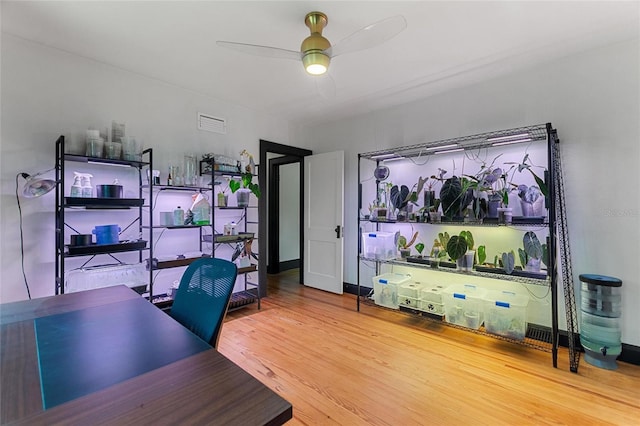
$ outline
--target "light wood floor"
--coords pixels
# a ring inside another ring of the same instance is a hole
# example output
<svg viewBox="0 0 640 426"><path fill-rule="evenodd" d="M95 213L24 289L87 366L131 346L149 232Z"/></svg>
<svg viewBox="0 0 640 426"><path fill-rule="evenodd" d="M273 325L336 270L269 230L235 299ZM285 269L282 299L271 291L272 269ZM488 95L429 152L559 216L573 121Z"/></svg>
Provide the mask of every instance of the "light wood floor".
<svg viewBox="0 0 640 426"><path fill-rule="evenodd" d="M561 349L558 370L552 367L551 354L500 341L372 306L364 306L358 314L354 296L330 294L296 284L296 271L270 277L270 291L259 312L255 305L229 314L222 331L219 348L223 354L292 403L295 415L290 425L489 425L557 424L580 425L640 425L640 367L620 362L617 371L608 371L591 366L581 359L578 374L569 372L567 351Z"/></svg>

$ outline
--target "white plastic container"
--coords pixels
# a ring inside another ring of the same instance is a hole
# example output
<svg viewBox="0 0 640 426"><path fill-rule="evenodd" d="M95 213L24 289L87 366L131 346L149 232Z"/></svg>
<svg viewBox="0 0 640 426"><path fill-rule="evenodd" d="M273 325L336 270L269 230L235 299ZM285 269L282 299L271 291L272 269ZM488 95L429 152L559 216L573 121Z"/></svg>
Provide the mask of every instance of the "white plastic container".
<svg viewBox="0 0 640 426"><path fill-rule="evenodd" d="M439 285L427 285L421 289L420 296L419 309L426 312L433 314L440 315L444 315L445 312L443 300L443 291L446 287Z"/></svg>
<svg viewBox="0 0 640 426"><path fill-rule="evenodd" d="M502 291L492 290L487 292L484 300L485 328L487 332L508 338L518 340L524 340L527 328L526 313L529 300L529 295L507 291Z"/></svg>
<svg viewBox="0 0 640 426"><path fill-rule="evenodd" d="M385 232L366 232L362 234L363 242L362 254L366 258L370 259L383 260L394 259L397 255L397 237L399 233Z"/></svg>
<svg viewBox="0 0 640 426"><path fill-rule="evenodd" d="M148 274L145 263L130 264L90 267L72 270L65 273L65 292L69 293L124 284L129 287L133 287L146 286L148 279Z"/></svg>
<svg viewBox="0 0 640 426"><path fill-rule="evenodd" d="M185 221L184 220L184 211L179 205L173 212L173 225L176 226L183 226Z"/></svg>
<svg viewBox="0 0 640 426"><path fill-rule="evenodd" d="M405 306L410 307L416 309L420 309L420 292L424 285L418 282L410 282L399 286L398 291L398 304L401 306Z"/></svg>
<svg viewBox="0 0 640 426"><path fill-rule="evenodd" d="M409 282L410 280L410 276L396 273L386 273L373 278L374 292L374 299L376 304L382 306L394 309L398 309L399 306L398 301L398 287Z"/></svg>
<svg viewBox="0 0 640 426"><path fill-rule="evenodd" d="M483 299L487 291L472 284L465 284L463 285L453 285L443 290L443 299L445 311L445 320L450 323L473 329L479 329L484 320L484 312Z"/></svg>
<svg viewBox="0 0 640 426"><path fill-rule="evenodd" d="M421 289L420 298L424 301L428 301L443 304L443 293L442 293L445 288L444 286L436 285L435 286L431 285L427 285Z"/></svg>

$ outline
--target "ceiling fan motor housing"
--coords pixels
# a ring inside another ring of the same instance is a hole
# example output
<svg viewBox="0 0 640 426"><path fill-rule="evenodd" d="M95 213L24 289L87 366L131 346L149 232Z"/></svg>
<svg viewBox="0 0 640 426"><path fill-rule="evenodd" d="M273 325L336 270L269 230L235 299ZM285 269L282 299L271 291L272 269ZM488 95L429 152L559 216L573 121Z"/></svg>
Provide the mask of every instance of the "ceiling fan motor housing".
<svg viewBox="0 0 640 426"><path fill-rule="evenodd" d="M302 60L305 68L310 74L323 74L328 68L330 62L330 58L324 51L332 46L326 38L322 36L322 32L328 21L326 15L320 12L309 12L305 18L305 23L311 32L311 35L304 40L301 45Z"/></svg>

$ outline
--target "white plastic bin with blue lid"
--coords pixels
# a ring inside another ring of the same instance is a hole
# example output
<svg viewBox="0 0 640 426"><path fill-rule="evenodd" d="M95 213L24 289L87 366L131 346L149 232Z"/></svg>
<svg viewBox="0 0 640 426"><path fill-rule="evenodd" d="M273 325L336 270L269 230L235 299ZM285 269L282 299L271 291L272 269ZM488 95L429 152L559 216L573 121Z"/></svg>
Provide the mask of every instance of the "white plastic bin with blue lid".
<svg viewBox="0 0 640 426"><path fill-rule="evenodd" d="M383 260L393 259L397 257L397 241L399 236L399 232L381 232L366 232L362 234L363 241L362 256L368 259Z"/></svg>
<svg viewBox="0 0 640 426"><path fill-rule="evenodd" d="M484 316L485 328L487 332L493 334L516 340L524 340L527 328L527 308L529 301L529 297L527 294L501 290L488 290L484 300Z"/></svg>
<svg viewBox="0 0 640 426"><path fill-rule="evenodd" d="M398 296L398 287L409 282L412 276L408 275L395 273L387 273L373 277L374 293L374 299L376 304L382 306L394 309L399 309Z"/></svg>
<svg viewBox="0 0 640 426"><path fill-rule="evenodd" d="M454 284L443 290L443 299L445 311L445 320L449 323L473 329L479 329L484 320L484 312L483 299L486 293L485 289L480 288L473 284Z"/></svg>

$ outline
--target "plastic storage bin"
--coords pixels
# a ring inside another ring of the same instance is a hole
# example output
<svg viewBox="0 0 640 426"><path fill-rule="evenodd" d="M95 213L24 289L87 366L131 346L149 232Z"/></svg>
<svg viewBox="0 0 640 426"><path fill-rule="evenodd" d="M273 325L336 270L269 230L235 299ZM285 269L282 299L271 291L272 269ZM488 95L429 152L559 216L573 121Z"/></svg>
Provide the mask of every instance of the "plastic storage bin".
<svg viewBox="0 0 640 426"><path fill-rule="evenodd" d="M131 288L135 287L146 286L149 277L145 262L129 265L125 264L82 268L65 272L65 292L69 293L118 285L125 285Z"/></svg>
<svg viewBox="0 0 640 426"><path fill-rule="evenodd" d="M420 305L419 309L432 314L441 315L445 314L443 299L443 294L444 286L436 285L437 286L428 285L422 288L420 298Z"/></svg>
<svg viewBox="0 0 640 426"><path fill-rule="evenodd" d="M485 290L471 284L453 285L443 290L443 299L445 311L445 320L450 323L473 329L479 329L483 322L484 318L484 311L483 300L486 294Z"/></svg>
<svg viewBox="0 0 640 426"><path fill-rule="evenodd" d="M398 301L398 287L407 283L410 281L410 276L396 273L386 273L373 278L374 292L374 300L377 305L384 306L389 308L398 309L399 306Z"/></svg>
<svg viewBox="0 0 640 426"><path fill-rule="evenodd" d="M416 309L420 309L420 293L424 285L418 282L410 282L399 286L398 291L398 301L399 305L404 306L410 307Z"/></svg>
<svg viewBox="0 0 640 426"><path fill-rule="evenodd" d="M398 233L386 232L370 232L362 234L363 242L363 250L362 252L364 257L370 259L383 260L394 259L397 255L397 243Z"/></svg>
<svg viewBox="0 0 640 426"><path fill-rule="evenodd" d="M484 301L485 328L487 332L493 334L516 340L524 340L527 328L526 316L529 299L529 295L506 291L489 290L486 294Z"/></svg>

